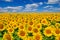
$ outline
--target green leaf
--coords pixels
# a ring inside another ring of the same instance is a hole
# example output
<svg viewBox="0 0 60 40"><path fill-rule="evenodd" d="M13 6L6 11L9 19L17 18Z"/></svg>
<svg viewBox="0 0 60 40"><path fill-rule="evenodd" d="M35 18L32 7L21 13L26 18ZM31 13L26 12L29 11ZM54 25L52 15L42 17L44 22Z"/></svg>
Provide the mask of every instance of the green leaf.
<svg viewBox="0 0 60 40"><path fill-rule="evenodd" d="M33 36L33 34L32 33L28 33L28 36Z"/></svg>
<svg viewBox="0 0 60 40"><path fill-rule="evenodd" d="M46 25L42 24L43 29L44 28L49 27Z"/></svg>
<svg viewBox="0 0 60 40"><path fill-rule="evenodd" d="M0 40L4 39L1 37L0 37Z"/></svg>
<svg viewBox="0 0 60 40"><path fill-rule="evenodd" d="M7 30L6 29L2 31L2 34L7 33Z"/></svg>
<svg viewBox="0 0 60 40"><path fill-rule="evenodd" d="M56 21L51 21L51 25L55 25L56 23Z"/></svg>
<svg viewBox="0 0 60 40"><path fill-rule="evenodd" d="M17 28L13 31L18 32L19 29Z"/></svg>
<svg viewBox="0 0 60 40"><path fill-rule="evenodd" d="M23 40L23 39L18 37L17 35L14 39L15 40Z"/></svg>
<svg viewBox="0 0 60 40"><path fill-rule="evenodd" d="M0 31L0 37L3 37L3 35Z"/></svg>

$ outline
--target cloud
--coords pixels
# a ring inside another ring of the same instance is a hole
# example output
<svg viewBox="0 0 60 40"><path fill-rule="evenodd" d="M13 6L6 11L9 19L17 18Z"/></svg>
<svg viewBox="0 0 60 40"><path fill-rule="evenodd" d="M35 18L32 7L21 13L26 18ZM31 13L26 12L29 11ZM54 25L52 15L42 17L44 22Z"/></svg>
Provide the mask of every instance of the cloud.
<svg viewBox="0 0 60 40"><path fill-rule="evenodd" d="M37 4L28 4L24 7L26 8L22 11L36 11L39 5Z"/></svg>
<svg viewBox="0 0 60 40"><path fill-rule="evenodd" d="M7 6L9 7L0 8L0 12L24 12L35 11L39 9L37 9L39 5L34 3L35 4L28 4L24 6L26 7L20 6L15 7Z"/></svg>
<svg viewBox="0 0 60 40"><path fill-rule="evenodd" d="M46 4L55 4L60 2L60 0L48 0L48 3Z"/></svg>
<svg viewBox="0 0 60 40"><path fill-rule="evenodd" d="M44 8L52 8L54 6L47 5L49 6L45 6Z"/></svg>
<svg viewBox="0 0 60 40"><path fill-rule="evenodd" d="M21 6L14 7L10 7L8 6L9 7L0 8L0 12L17 12L22 11L23 7Z"/></svg>
<svg viewBox="0 0 60 40"><path fill-rule="evenodd" d="M12 2L14 0L1 0L7 2Z"/></svg>
<svg viewBox="0 0 60 40"><path fill-rule="evenodd" d="M56 12L60 11L60 7L56 7L50 6L45 6L43 11L52 12Z"/></svg>
<svg viewBox="0 0 60 40"><path fill-rule="evenodd" d="M43 5L43 2L38 3L41 5Z"/></svg>

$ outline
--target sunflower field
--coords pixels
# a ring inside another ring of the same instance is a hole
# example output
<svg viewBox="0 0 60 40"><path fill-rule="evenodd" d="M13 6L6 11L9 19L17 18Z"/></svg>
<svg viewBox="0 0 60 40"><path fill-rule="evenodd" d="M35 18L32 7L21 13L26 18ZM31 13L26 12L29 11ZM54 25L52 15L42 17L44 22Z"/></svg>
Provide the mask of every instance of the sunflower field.
<svg viewBox="0 0 60 40"><path fill-rule="evenodd" d="M31 13L21 14L13 14L15 13L11 14L4 13L0 14L0 40L60 40L60 14L55 13L57 14L50 13L52 14L45 14L41 13L43 14L36 13L33 13L29 14Z"/></svg>

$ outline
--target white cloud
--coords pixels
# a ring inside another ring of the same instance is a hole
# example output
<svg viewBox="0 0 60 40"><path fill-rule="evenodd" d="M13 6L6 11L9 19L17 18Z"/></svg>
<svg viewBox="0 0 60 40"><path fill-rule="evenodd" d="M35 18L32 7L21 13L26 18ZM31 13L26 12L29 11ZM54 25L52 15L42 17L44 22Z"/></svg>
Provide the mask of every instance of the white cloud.
<svg viewBox="0 0 60 40"><path fill-rule="evenodd" d="M22 11L36 11L39 5L37 4L28 4L24 7L26 8Z"/></svg>
<svg viewBox="0 0 60 40"><path fill-rule="evenodd" d="M54 7L56 8L50 8L50 10L60 11L60 8Z"/></svg>
<svg viewBox="0 0 60 40"><path fill-rule="evenodd" d="M0 8L0 12L15 12L22 11L23 7L21 6L14 7L10 7L8 6L9 7Z"/></svg>
<svg viewBox="0 0 60 40"><path fill-rule="evenodd" d="M54 4L59 3L60 0L48 0L48 3L46 4Z"/></svg>
<svg viewBox="0 0 60 40"><path fill-rule="evenodd" d="M53 12L57 12L60 11L60 6L59 8L57 7L49 6L45 6L43 11L51 12L55 11Z"/></svg>
<svg viewBox="0 0 60 40"><path fill-rule="evenodd" d="M47 5L49 6L45 6L44 8L52 8L54 6Z"/></svg>
<svg viewBox="0 0 60 40"><path fill-rule="evenodd" d="M38 3L41 5L43 5L43 2Z"/></svg>
<svg viewBox="0 0 60 40"><path fill-rule="evenodd" d="M26 12L33 11L37 11L39 6L39 3L35 3L31 4L26 4L24 8L24 6L18 6L14 7L8 6L9 7L0 8L1 11L0 12ZM40 4L42 4L41 2Z"/></svg>
<svg viewBox="0 0 60 40"><path fill-rule="evenodd" d="M13 7L7 6L9 7L0 8L0 12L19 12L30 11L36 11L39 5L37 4L29 4L25 5L25 7L21 6Z"/></svg>

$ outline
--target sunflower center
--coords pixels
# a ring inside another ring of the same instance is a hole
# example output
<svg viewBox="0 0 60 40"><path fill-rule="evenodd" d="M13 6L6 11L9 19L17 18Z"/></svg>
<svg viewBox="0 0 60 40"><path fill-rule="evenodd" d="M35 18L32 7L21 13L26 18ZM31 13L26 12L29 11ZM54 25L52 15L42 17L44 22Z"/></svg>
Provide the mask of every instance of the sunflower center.
<svg viewBox="0 0 60 40"><path fill-rule="evenodd" d="M32 27L28 27L28 30L31 31L32 29Z"/></svg>
<svg viewBox="0 0 60 40"><path fill-rule="evenodd" d="M24 31L20 31L20 35L23 36L25 36L25 32Z"/></svg>
<svg viewBox="0 0 60 40"><path fill-rule="evenodd" d="M49 34L51 33L51 30L47 29L49 30L46 30L46 33Z"/></svg>
<svg viewBox="0 0 60 40"><path fill-rule="evenodd" d="M24 21L27 23L28 23L28 21Z"/></svg>
<svg viewBox="0 0 60 40"><path fill-rule="evenodd" d="M60 30L58 29L56 29L55 33L58 34L60 33Z"/></svg>
<svg viewBox="0 0 60 40"><path fill-rule="evenodd" d="M33 30L36 34L38 31L38 29L33 29Z"/></svg>
<svg viewBox="0 0 60 40"><path fill-rule="evenodd" d="M43 22L44 23L46 23L45 19Z"/></svg>
<svg viewBox="0 0 60 40"><path fill-rule="evenodd" d="M9 32L12 32L13 30L14 29L9 29Z"/></svg>
<svg viewBox="0 0 60 40"><path fill-rule="evenodd" d="M0 29L3 29L3 24L0 24Z"/></svg>
<svg viewBox="0 0 60 40"><path fill-rule="evenodd" d="M25 27L21 26L20 25L20 29L23 29Z"/></svg>
<svg viewBox="0 0 60 40"><path fill-rule="evenodd" d="M33 25L33 22L28 23L31 25Z"/></svg>
<svg viewBox="0 0 60 40"><path fill-rule="evenodd" d="M40 25L37 25L37 28L40 28Z"/></svg>

